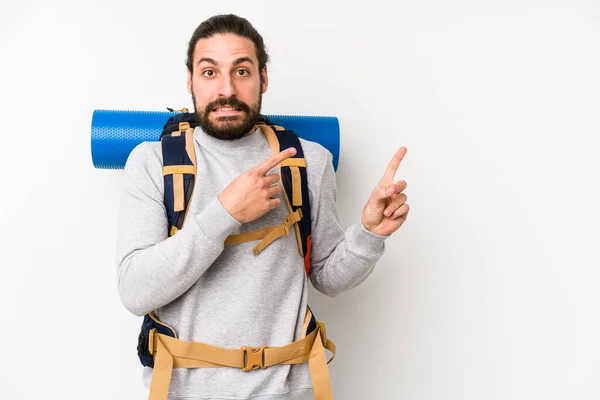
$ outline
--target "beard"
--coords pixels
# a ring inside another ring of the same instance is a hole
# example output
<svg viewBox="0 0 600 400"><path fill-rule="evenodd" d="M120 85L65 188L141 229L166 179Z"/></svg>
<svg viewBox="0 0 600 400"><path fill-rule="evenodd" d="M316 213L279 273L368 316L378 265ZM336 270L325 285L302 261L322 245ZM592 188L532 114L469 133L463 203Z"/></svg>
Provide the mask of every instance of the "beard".
<svg viewBox="0 0 600 400"><path fill-rule="evenodd" d="M227 98L220 98L206 105L203 109L197 105L192 87L192 97L196 115L198 120L198 124L207 135L222 140L234 140L242 138L250 132L255 126L259 119L262 100L262 93L260 93L257 103L251 106L239 100L234 96ZM241 111L243 115L227 116L218 116L214 122L209 119L211 112L217 107L223 106L229 106Z"/></svg>

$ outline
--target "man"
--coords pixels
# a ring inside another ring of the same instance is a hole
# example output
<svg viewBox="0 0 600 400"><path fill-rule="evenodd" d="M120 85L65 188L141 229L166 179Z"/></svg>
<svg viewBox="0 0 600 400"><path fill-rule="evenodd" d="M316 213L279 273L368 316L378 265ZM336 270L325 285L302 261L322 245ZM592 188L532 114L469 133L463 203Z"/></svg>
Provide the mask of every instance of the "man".
<svg viewBox="0 0 600 400"><path fill-rule="evenodd" d="M341 227L335 201L337 194L331 153L317 143L301 140L308 178L312 234L311 264L308 278L293 234L278 238L258 255L251 253L255 242L223 246L228 236L281 224L289 212L285 205L277 166L296 152L288 150L273 154L265 137L257 127L262 95L268 88L267 55L262 38L247 20L233 15L219 15L204 21L195 31L189 43L187 88L192 97L199 124L194 133L197 167L196 184L183 228L171 237L166 234L167 223L163 195L162 153L159 142L143 142L132 151L126 164L116 253L119 296L129 312L141 316L153 312L160 321L174 328L181 340L204 343L227 349L238 349L242 346L284 346L301 339L306 312L308 280L321 292L332 297L354 287L367 278L384 251L384 241L404 223L409 210L404 192L406 181L392 181L407 148L398 150L365 206L360 220L345 230ZM246 372L236 368L173 368L169 386L169 399L313 399L315 395L307 362L293 365L282 364ZM144 373L146 385L150 387L153 370L146 366Z"/></svg>

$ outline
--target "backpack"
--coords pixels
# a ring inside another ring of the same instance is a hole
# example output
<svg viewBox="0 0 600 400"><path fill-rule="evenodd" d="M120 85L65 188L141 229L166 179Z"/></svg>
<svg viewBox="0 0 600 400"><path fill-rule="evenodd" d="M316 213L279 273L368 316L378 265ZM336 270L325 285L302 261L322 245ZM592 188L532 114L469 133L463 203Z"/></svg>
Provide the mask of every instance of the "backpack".
<svg viewBox="0 0 600 400"><path fill-rule="evenodd" d="M285 346L273 347L263 346L259 348L244 346L240 349L225 349L202 343L181 341L172 327L159 321L152 311L145 315L139 336L137 350L142 365L154 367L149 398L162 400L168 397L172 368L178 365L185 368L212 367L234 367L246 372L279 364L295 364L308 363L314 392L316 400L332 400L332 394L328 366L335 356L336 350L335 344L327 338L325 325L316 319L311 310L307 305L302 335L298 340ZM267 139L274 154L293 146L297 151L294 157L285 160L279 164L284 199L290 213L281 225L230 236L225 241L225 246L256 240L261 240L252 250L255 256L276 239L291 232L292 226L295 231L300 255L304 257L304 267L307 277L310 271L311 237L311 220L306 167L306 162L298 136L292 131L273 124L262 115L257 124ZM172 236L182 228L194 188L196 168L194 129L197 124L195 115L185 111L169 118L160 137L163 155L164 198L168 219L168 236ZM326 360L325 348L334 354L330 359Z"/></svg>
<svg viewBox="0 0 600 400"><path fill-rule="evenodd" d="M226 246L257 240L262 240L252 249L255 256L276 239L289 233L294 228L300 254L304 259L305 274L308 276L310 269L311 241L311 216L306 167L306 163L300 141L295 132L273 124L267 117L260 115L257 125L265 135L274 153L293 147L297 150L295 155L283 161L280 166L283 197L290 213L282 224L255 231L229 236L225 242ZM194 129L198 124L196 115L184 109L179 113L171 116L164 125L160 138L163 160L164 192L164 203L166 208L168 223L167 230L168 236L172 236L182 229L195 185L196 165L194 142ZM159 333L177 338L175 329L161 322L152 312L144 316L140 333L138 337L138 356L143 366L153 366L153 358L149 351L150 330L155 329ZM306 334L312 332L318 323L309 308L306 315L310 315Z"/></svg>

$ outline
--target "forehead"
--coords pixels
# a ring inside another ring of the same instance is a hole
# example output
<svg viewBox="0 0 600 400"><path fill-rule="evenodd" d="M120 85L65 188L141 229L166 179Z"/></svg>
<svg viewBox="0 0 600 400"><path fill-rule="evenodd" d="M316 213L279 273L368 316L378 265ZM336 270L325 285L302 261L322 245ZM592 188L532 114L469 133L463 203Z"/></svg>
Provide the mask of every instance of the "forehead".
<svg viewBox="0 0 600 400"><path fill-rule="evenodd" d="M194 56L194 65L202 58L210 58L216 61L220 64L225 64L230 63L241 57L249 57L257 64L257 57L254 43L249 39L233 34L216 34L216 35L198 40L195 47Z"/></svg>

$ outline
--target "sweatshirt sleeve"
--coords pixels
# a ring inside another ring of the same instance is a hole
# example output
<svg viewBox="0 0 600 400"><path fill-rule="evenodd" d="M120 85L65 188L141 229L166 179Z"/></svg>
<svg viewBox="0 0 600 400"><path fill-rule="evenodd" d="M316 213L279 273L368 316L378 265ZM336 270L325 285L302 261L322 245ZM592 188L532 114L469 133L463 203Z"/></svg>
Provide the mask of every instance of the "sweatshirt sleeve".
<svg viewBox="0 0 600 400"><path fill-rule="evenodd" d="M323 294L334 297L343 292L351 289L363 282L371 273L377 262L384 252L385 247L384 242L390 236L382 236L372 233L366 229L360 221L352 225L345 230L342 228L336 203L337 199L337 189L331 154L328 154L321 181L317 188L317 195L312 204L311 265L309 277L314 287Z"/></svg>
<svg viewBox="0 0 600 400"><path fill-rule="evenodd" d="M162 167L160 159L150 154L149 144L143 143L132 150L125 166L120 206L116 246L116 257L118 293L125 308L136 315L142 316L175 300L193 285L223 251L225 240L232 230L240 225L223 207L216 196L197 216L188 214L181 230L171 237L167 235L168 223L163 196Z"/></svg>

